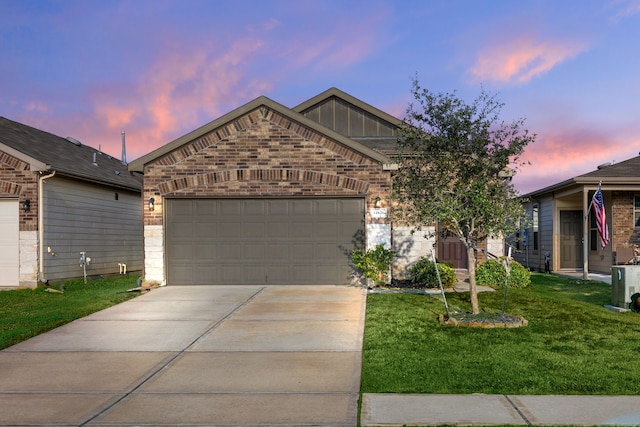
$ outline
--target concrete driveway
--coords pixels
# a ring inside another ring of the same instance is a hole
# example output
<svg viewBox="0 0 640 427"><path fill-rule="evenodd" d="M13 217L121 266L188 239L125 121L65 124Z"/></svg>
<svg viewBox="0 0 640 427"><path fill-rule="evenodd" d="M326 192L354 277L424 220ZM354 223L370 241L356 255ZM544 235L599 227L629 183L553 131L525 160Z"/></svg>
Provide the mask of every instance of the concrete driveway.
<svg viewBox="0 0 640 427"><path fill-rule="evenodd" d="M76 321L0 352L0 425L243 425L313 425L356 426L366 294L365 289L343 286L188 286L160 288L140 297Z"/></svg>

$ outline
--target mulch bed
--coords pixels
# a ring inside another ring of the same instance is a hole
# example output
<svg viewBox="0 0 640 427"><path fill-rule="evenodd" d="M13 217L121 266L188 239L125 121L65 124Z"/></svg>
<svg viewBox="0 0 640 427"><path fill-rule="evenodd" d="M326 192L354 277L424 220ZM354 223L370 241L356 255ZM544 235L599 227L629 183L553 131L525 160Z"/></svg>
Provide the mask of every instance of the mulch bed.
<svg viewBox="0 0 640 427"><path fill-rule="evenodd" d="M521 317L508 314L494 313L481 313L477 314L467 313L455 313L448 317L444 315L439 315L439 319L440 323L446 326L465 327L488 328L514 328L528 326L528 321Z"/></svg>

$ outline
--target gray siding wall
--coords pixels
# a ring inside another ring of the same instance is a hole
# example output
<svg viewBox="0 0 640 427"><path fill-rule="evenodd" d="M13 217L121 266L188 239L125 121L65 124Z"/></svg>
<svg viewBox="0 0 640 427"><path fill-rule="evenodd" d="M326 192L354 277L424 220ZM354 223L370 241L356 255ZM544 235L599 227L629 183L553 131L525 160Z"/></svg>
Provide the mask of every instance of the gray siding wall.
<svg viewBox="0 0 640 427"><path fill-rule="evenodd" d="M142 205L139 193L57 177L53 177L44 182L44 217L43 254L44 280L54 280L83 277L83 270L79 263L80 252L84 251L91 260L87 268L87 275L119 274L119 263L127 264L127 271L141 271L143 263L143 248Z"/></svg>
<svg viewBox="0 0 640 427"><path fill-rule="evenodd" d="M529 223L528 234L528 243L526 246L522 240L519 244L519 250L515 251L513 255L514 259L524 266L534 270L544 271L544 256L547 251L553 256L552 252L553 246L553 199L550 197L532 201L524 205ZM534 205L538 207L538 248L534 250L534 232L532 224L532 219ZM516 244L511 238L509 243L515 246Z"/></svg>
<svg viewBox="0 0 640 427"><path fill-rule="evenodd" d="M541 271L544 271L544 256L545 252L549 252L552 261L553 259L553 210L554 210L552 197L547 197L547 198L540 200L540 245L541 251L539 263Z"/></svg>

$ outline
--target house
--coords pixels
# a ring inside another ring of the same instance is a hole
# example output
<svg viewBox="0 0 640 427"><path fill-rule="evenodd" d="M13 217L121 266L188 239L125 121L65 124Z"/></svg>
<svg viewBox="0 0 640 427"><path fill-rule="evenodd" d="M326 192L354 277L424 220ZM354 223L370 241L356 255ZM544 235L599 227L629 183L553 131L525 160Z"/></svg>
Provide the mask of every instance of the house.
<svg viewBox="0 0 640 427"><path fill-rule="evenodd" d="M71 138L65 138L4 118L0 117L0 247L0 288L35 287L40 282L55 281L92 275L118 274L126 268L130 271L142 270L142 208L140 200L141 177L131 174L123 162ZM80 264L82 253L89 262L85 264L86 271Z"/></svg>
<svg viewBox="0 0 640 427"><path fill-rule="evenodd" d="M435 238L411 233L411 227L391 224L388 217L393 171L398 168L393 159L400 120L335 88L331 88L292 109L265 97L260 97L130 163L129 171L143 173L145 278L171 284L344 284L354 281L350 255L353 248L372 247L379 243L395 249L398 255L393 267L394 276L402 275L409 264L432 250Z"/></svg>
<svg viewBox="0 0 640 427"><path fill-rule="evenodd" d="M605 273L610 274L612 265L632 262L640 244L640 156L618 163L601 165L596 170L524 195L525 209L529 216L529 226L520 232L521 241L511 242L516 248L515 259L529 268L544 271L544 257L548 253L551 271L583 271L585 277L591 272ZM610 239L609 245L602 249L593 212L590 208L592 198L600 183L603 196Z"/></svg>

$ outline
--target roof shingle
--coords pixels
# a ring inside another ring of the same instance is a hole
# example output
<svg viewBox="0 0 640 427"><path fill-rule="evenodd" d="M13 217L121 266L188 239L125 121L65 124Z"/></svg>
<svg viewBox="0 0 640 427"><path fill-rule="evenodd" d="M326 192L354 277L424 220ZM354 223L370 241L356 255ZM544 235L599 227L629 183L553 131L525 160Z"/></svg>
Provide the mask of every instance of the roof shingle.
<svg viewBox="0 0 640 427"><path fill-rule="evenodd" d="M43 170L54 171L64 175L90 181L138 191L141 189L141 177L129 172L126 164L96 149L73 140L60 137L50 133L13 121L4 117L0 117L0 151L5 146L27 157L21 160L41 162L44 166Z"/></svg>

